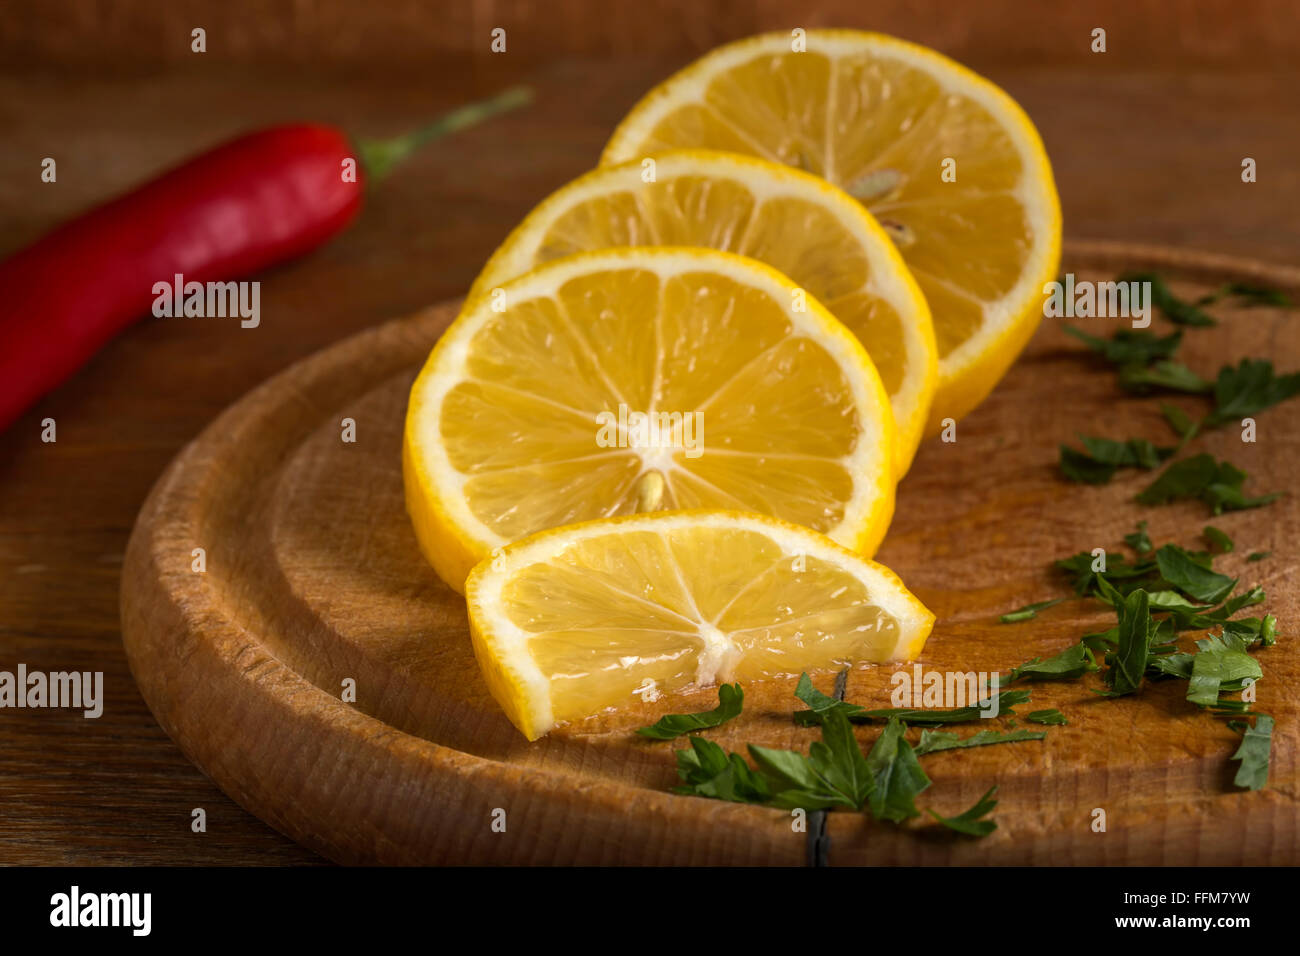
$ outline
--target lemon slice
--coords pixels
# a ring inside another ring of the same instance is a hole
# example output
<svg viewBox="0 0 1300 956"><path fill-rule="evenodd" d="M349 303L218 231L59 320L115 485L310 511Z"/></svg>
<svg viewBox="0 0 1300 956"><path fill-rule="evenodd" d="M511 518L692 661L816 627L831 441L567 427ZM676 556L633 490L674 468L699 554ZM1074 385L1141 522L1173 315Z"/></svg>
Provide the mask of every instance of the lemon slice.
<svg viewBox="0 0 1300 956"><path fill-rule="evenodd" d="M919 655L935 619L891 571L805 528L760 515L706 510L600 520L543 532L508 547L476 567L467 582L467 600L475 653L490 690L516 726L532 741L557 725L614 707L720 681L748 681L844 667L858 663L906 660Z"/></svg>
<svg viewBox="0 0 1300 956"><path fill-rule="evenodd" d="M728 153L688 150L661 154L650 168L639 161L599 169L570 183L543 201L503 243L479 276L469 296L482 294L546 261L574 253L616 246L664 245L713 247L751 256L772 265L818 299L864 343L889 393L898 433L894 469L904 475L921 440L937 380L937 351L927 303L886 234L858 202L822 179L778 164Z"/></svg>
<svg viewBox="0 0 1300 956"><path fill-rule="evenodd" d="M894 423L882 382L862 345L815 300L774 269L750 259L712 250L643 247L580 254L547 264L469 303L437 344L411 391L404 438L405 497L422 550L445 582L460 591L471 567L495 548L533 532L589 519L649 511L707 507L765 512L822 531L846 546L874 554L892 516Z"/></svg>
<svg viewBox="0 0 1300 956"><path fill-rule="evenodd" d="M929 432L938 431L944 418L960 418L985 398L1032 335L1042 317L1042 286L1055 277L1060 251L1061 215L1049 163L1037 131L1019 106L995 85L933 51L883 35L844 30L808 30L806 35L768 34L724 45L682 70L645 96L614 132L601 163L620 163L686 146L744 152L802 168L826 178L863 202L891 235L929 302L938 343L939 384L930 414Z"/></svg>

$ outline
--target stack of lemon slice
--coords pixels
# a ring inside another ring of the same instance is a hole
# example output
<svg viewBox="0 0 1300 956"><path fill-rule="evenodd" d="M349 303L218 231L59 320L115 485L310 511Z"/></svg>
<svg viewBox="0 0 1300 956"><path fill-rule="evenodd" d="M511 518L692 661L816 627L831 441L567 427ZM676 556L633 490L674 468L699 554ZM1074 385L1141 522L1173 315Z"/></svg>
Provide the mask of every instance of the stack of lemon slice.
<svg viewBox="0 0 1300 956"><path fill-rule="evenodd" d="M422 551L448 586L467 591L474 647L488 685L510 719L528 738L607 708L721 680L773 677L916 656L934 620L890 571L869 561L893 516L894 491L926 434L967 413L987 395L1037 327L1043 283L1054 276L1059 254L1059 210L1045 154L1030 121L1002 91L935 53L884 36L846 31L795 31L733 43L710 54L651 91L614 132L600 168L562 188L536 208L493 256L413 386L403 445L407 503Z"/></svg>

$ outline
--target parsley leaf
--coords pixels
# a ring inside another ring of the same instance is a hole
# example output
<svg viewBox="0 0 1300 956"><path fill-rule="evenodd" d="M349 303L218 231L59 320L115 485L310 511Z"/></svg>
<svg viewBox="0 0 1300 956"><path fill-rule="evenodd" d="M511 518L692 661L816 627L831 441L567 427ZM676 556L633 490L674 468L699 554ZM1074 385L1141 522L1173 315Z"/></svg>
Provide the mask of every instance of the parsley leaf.
<svg viewBox="0 0 1300 956"><path fill-rule="evenodd" d="M1071 680L1098 669L1092 652L1084 643L1079 643L1044 661L1039 658L1035 658L1014 668L1010 674L1000 679L1000 684L1008 684L1023 679L1039 681L1050 680Z"/></svg>
<svg viewBox="0 0 1300 956"><path fill-rule="evenodd" d="M1102 590L1103 584L1124 594L1145 583L1156 571L1155 560L1143 560L1136 563L1129 563L1122 554L1105 555L1104 570L1093 570L1101 561L1101 556L1095 556L1089 552L1080 552L1070 557L1056 561L1054 565L1071 575L1071 585L1077 595L1084 596L1091 594L1106 599Z"/></svg>
<svg viewBox="0 0 1300 956"><path fill-rule="evenodd" d="M797 723L806 726L822 723L827 713L839 712L855 723L863 723L896 719L918 726L933 726L947 724L973 722L982 719L987 710L975 705L945 710L924 708L917 709L901 708L886 708L874 710L866 710L856 705L849 705L854 711L796 711L794 717ZM1008 690L998 693L998 711L999 715L1014 714L1012 707L1030 700L1030 691Z"/></svg>
<svg viewBox="0 0 1300 956"><path fill-rule="evenodd" d="M1147 365L1157 360L1170 358L1178 348L1183 334L1180 330L1162 338L1144 330L1119 329L1110 339L1098 338L1070 325L1065 325L1064 330L1082 341L1092 350L1116 366Z"/></svg>
<svg viewBox="0 0 1300 956"><path fill-rule="evenodd" d="M1206 305L1231 297L1245 299L1244 307L1266 306L1289 307L1293 304L1291 299L1281 291L1262 286L1240 282L1231 282L1222 286L1214 292L1198 299L1195 304L1199 306Z"/></svg>
<svg viewBox="0 0 1300 956"><path fill-rule="evenodd" d="M1157 447L1150 441L1143 438L1120 441L1095 437L1079 436L1086 449L1082 452L1065 445L1060 445L1060 467L1066 478L1074 481L1095 484L1103 484L1109 482L1118 468L1127 467L1156 468L1176 450L1171 447Z"/></svg>
<svg viewBox="0 0 1300 956"><path fill-rule="evenodd" d="M1266 784L1268 775L1272 732L1274 728L1274 719L1270 716L1261 714L1256 717L1255 725L1246 727L1240 747L1230 759L1242 762L1234 779L1234 785L1251 790L1261 790Z"/></svg>
<svg viewBox="0 0 1300 956"><path fill-rule="evenodd" d="M1280 493L1273 493L1255 497L1245 496L1242 486L1247 474L1225 461L1220 463L1215 479L1204 490L1201 496L1210 506L1215 516L1225 511L1244 510L1259 507L1269 503L1279 497Z"/></svg>
<svg viewBox="0 0 1300 956"><path fill-rule="evenodd" d="M1136 497L1139 504L1150 505L1162 504L1179 499L1199 496L1218 475L1218 467L1212 455L1203 453L1178 461L1171 465L1153 482Z"/></svg>
<svg viewBox="0 0 1300 956"><path fill-rule="evenodd" d="M1276 617L1270 614L1260 618L1249 618L1224 621L1222 625L1222 633L1226 636L1230 635L1242 640L1246 647L1251 647L1257 640L1263 647L1272 647L1276 642Z"/></svg>
<svg viewBox="0 0 1300 956"><path fill-rule="evenodd" d="M1203 528L1203 535L1211 545L1212 549L1216 549L1218 553L1228 553L1234 551L1234 543L1230 536L1220 529L1213 526L1208 525Z"/></svg>
<svg viewBox="0 0 1300 956"><path fill-rule="evenodd" d="M1173 294L1159 274L1152 272L1126 272L1118 278L1119 282L1149 282L1151 302L1172 322L1178 325L1196 327L1211 327L1217 324L1215 320L1193 303L1180 299Z"/></svg>
<svg viewBox="0 0 1300 956"><path fill-rule="evenodd" d="M1213 383L1204 380L1185 365L1171 360L1162 360L1149 367L1132 365L1121 367L1119 374L1119 384L1127 391L1143 393L1155 390L1164 390L1198 394L1211 392L1214 387Z"/></svg>
<svg viewBox="0 0 1300 956"><path fill-rule="evenodd" d="M1093 692L1108 696L1123 696L1134 692L1140 687L1147 662L1154 623L1149 612L1149 598L1146 591L1137 589L1117 606L1119 620L1116 651L1105 656L1108 667L1102 678L1111 689L1107 692Z"/></svg>
<svg viewBox="0 0 1300 956"><path fill-rule="evenodd" d="M804 725L819 724L826 713L837 712L852 718L864 711L862 707L824 694L815 688L808 674L803 672L795 690L795 697L809 706L810 711L799 711L794 714L797 723Z"/></svg>
<svg viewBox="0 0 1300 956"><path fill-rule="evenodd" d="M745 803L764 802L772 796L766 780L749 767L740 755L727 753L718 744L701 737L690 737L691 748L676 750L678 773L685 784L674 789L674 793Z"/></svg>
<svg viewBox="0 0 1300 956"><path fill-rule="evenodd" d="M1191 418L1187 413L1177 406L1162 402L1160 406L1161 412L1168 423L1184 445L1199 431L1200 423Z"/></svg>
<svg viewBox="0 0 1300 956"><path fill-rule="evenodd" d="M1045 709L1031 712L1025 716L1026 720L1032 723L1047 725L1065 725L1069 723L1066 717L1057 709Z"/></svg>
<svg viewBox="0 0 1300 956"><path fill-rule="evenodd" d="M1193 660L1187 695L1188 701L1203 707L1218 706L1220 693L1242 690L1247 681L1259 680L1263 675L1261 667L1256 660L1247 653L1245 643L1238 637L1226 634L1218 637L1212 635L1196 642L1198 651Z"/></svg>
<svg viewBox="0 0 1300 956"><path fill-rule="evenodd" d="M914 749L917 756L953 749L964 749L990 745L1044 739L1047 732L1020 729L1004 732L993 730L983 730L967 737L948 731L924 729L919 742ZM1036 713L1048 713L1044 711Z"/></svg>
<svg viewBox="0 0 1300 956"><path fill-rule="evenodd" d="M1252 498L1245 495L1242 489L1246 474L1227 462L1216 462L1212 455L1203 453L1173 463L1145 489L1135 497L1139 503L1149 505L1163 504L1180 499L1199 498L1209 504L1214 514L1220 514L1224 511L1241 510L1262 506L1278 497L1277 493Z"/></svg>
<svg viewBox="0 0 1300 956"><path fill-rule="evenodd" d="M1246 559L1249 562L1257 562L1263 560L1272 555L1272 551L1266 551L1262 552L1251 552Z"/></svg>
<svg viewBox="0 0 1300 956"><path fill-rule="evenodd" d="M1210 427L1251 416L1300 393L1300 372L1279 376L1275 375L1272 361L1246 358L1237 367L1225 366L1221 368L1214 386L1215 409L1204 421Z"/></svg>
<svg viewBox="0 0 1300 956"><path fill-rule="evenodd" d="M1039 611L1049 608L1063 602L1067 598L1058 598L1027 605L1017 610L1001 615L998 620L1002 623L1013 623L1033 619Z"/></svg>
<svg viewBox="0 0 1300 956"><path fill-rule="evenodd" d="M834 792L844 795L857 810L871 799L874 814L874 796L879 787L879 779L869 758L864 757L848 719L841 713L833 711L826 714L823 720L823 740L811 744L809 761L819 776L830 784ZM927 787L930 781L921 773ZM918 764L916 770L921 772Z"/></svg>
<svg viewBox="0 0 1300 956"><path fill-rule="evenodd" d="M739 683L720 685L718 689L719 705L714 710L687 714L672 714L663 716L655 724L637 729L637 735L659 740L669 740L699 730L716 727L729 720L739 716L743 708L743 691Z"/></svg>
<svg viewBox="0 0 1300 956"><path fill-rule="evenodd" d="M1213 571L1194 560L1192 555L1177 545L1168 544L1161 547L1156 553L1156 561L1163 579L1189 596L1211 605L1220 603L1231 594L1238 581Z"/></svg>
<svg viewBox="0 0 1300 956"><path fill-rule="evenodd" d="M996 829L996 822L979 819L992 811L997 805L997 801L992 798L997 790L996 786L985 793L975 805L957 816L946 818L927 808L928 813L943 825L953 830L967 835L979 837L987 836Z"/></svg>
<svg viewBox="0 0 1300 956"><path fill-rule="evenodd" d="M1152 552L1154 548L1147 532L1148 523L1144 520L1138 522L1135 531L1124 536L1125 543L1140 555Z"/></svg>
<svg viewBox="0 0 1300 956"><path fill-rule="evenodd" d="M914 798L929 786L931 781L921 768L911 744L902 736L905 726L900 720L891 719L864 762L875 784L868 796L869 807L874 818L899 822L919 815ZM848 735L853 736L847 721L842 715L832 713L827 715L827 721L840 721Z"/></svg>

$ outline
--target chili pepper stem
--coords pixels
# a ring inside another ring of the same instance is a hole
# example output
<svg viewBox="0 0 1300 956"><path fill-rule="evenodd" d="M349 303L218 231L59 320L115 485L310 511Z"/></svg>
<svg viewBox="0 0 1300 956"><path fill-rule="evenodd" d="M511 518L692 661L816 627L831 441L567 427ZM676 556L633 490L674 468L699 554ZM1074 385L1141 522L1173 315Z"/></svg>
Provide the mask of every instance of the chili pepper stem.
<svg viewBox="0 0 1300 956"><path fill-rule="evenodd" d="M377 182L385 178L394 167L427 143L480 123L495 116L528 104L534 98L530 87L517 86L488 99L468 104L443 115L425 126L394 138L381 140L361 140L357 142L359 158L371 181Z"/></svg>

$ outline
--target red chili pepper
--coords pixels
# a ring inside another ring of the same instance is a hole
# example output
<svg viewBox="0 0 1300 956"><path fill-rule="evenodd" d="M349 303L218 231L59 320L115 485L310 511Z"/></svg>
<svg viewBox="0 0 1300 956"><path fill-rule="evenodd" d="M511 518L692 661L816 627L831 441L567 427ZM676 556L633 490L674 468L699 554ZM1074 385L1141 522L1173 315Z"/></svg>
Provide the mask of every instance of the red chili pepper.
<svg viewBox="0 0 1300 956"><path fill-rule="evenodd" d="M379 179L396 163L426 142L528 101L528 90L515 89L493 99L454 111L422 130L390 142L352 144L332 127L313 125L280 126L239 137L66 224L0 264L0 432L37 399L73 374L108 340L147 312L155 299L154 284L183 275L186 283L233 280L310 251L348 226L361 211L363 178ZM357 159L367 175L344 181L344 160Z"/></svg>

